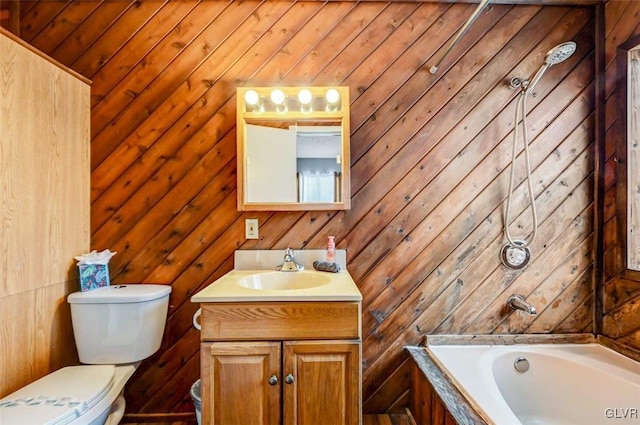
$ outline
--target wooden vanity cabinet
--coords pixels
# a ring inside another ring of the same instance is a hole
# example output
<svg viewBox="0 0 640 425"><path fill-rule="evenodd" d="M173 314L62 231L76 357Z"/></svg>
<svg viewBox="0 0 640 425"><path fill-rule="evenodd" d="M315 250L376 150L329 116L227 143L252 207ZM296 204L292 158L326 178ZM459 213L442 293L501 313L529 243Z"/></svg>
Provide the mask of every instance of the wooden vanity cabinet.
<svg viewBox="0 0 640 425"><path fill-rule="evenodd" d="M216 425L361 425L361 375L360 302L263 302L257 303L233 303L203 304L201 357L202 399L202 412L203 424ZM230 326L238 330L235 341L227 332ZM268 327L263 322L279 322Z"/></svg>

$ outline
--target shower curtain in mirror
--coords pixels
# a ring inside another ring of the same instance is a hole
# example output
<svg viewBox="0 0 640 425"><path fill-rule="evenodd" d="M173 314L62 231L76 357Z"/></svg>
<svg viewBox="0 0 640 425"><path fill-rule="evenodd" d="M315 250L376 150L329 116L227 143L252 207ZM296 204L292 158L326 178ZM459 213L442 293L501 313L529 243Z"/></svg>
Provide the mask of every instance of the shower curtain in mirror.
<svg viewBox="0 0 640 425"><path fill-rule="evenodd" d="M336 202L336 197L335 189L336 187L336 173L332 171L301 171L298 176L299 182L299 202Z"/></svg>

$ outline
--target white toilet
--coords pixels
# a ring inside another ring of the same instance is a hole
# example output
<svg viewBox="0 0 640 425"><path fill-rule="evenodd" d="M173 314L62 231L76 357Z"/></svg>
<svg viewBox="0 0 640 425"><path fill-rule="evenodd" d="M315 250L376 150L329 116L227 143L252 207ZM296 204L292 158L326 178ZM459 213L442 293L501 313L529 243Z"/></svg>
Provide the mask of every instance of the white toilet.
<svg viewBox="0 0 640 425"><path fill-rule="evenodd" d="M124 385L137 368L140 361L152 355L159 349L165 326L171 287L166 285L137 284L111 286L90 291L71 293L68 298L71 308L74 335L80 361L85 365L64 367L24 387L0 400L0 425L117 425L124 414L125 404L123 393Z"/></svg>

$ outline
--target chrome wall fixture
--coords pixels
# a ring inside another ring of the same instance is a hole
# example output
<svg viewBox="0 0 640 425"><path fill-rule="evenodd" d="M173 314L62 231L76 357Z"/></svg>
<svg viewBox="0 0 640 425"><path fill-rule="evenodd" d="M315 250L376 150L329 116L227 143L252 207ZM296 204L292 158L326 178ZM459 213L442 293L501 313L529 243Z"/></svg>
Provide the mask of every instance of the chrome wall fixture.
<svg viewBox="0 0 640 425"><path fill-rule="evenodd" d="M442 57L438 60L436 64L431 67L429 71L432 75L436 73L441 63L444 59L450 52L464 34L477 18L485 7L486 7L491 0L481 0L479 4L473 13L463 26L451 41L447 47L445 52Z"/></svg>

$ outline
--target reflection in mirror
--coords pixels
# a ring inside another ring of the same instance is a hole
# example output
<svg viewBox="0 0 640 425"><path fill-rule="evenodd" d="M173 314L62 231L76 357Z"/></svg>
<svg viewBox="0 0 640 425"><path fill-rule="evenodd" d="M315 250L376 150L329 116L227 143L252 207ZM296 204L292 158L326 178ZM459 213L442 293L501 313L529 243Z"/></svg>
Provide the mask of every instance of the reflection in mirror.
<svg viewBox="0 0 640 425"><path fill-rule="evenodd" d="M338 89L316 88L281 88L274 90L267 88L238 88L238 102L245 104L238 107L238 209L243 210L274 210L349 209L349 150L348 103L344 104L348 97L348 91L344 87L342 94Z"/></svg>
<svg viewBox="0 0 640 425"><path fill-rule="evenodd" d="M340 202L342 198L340 193L341 167L341 134L339 126L301 126L296 129L297 133L296 143L297 161L298 202Z"/></svg>

